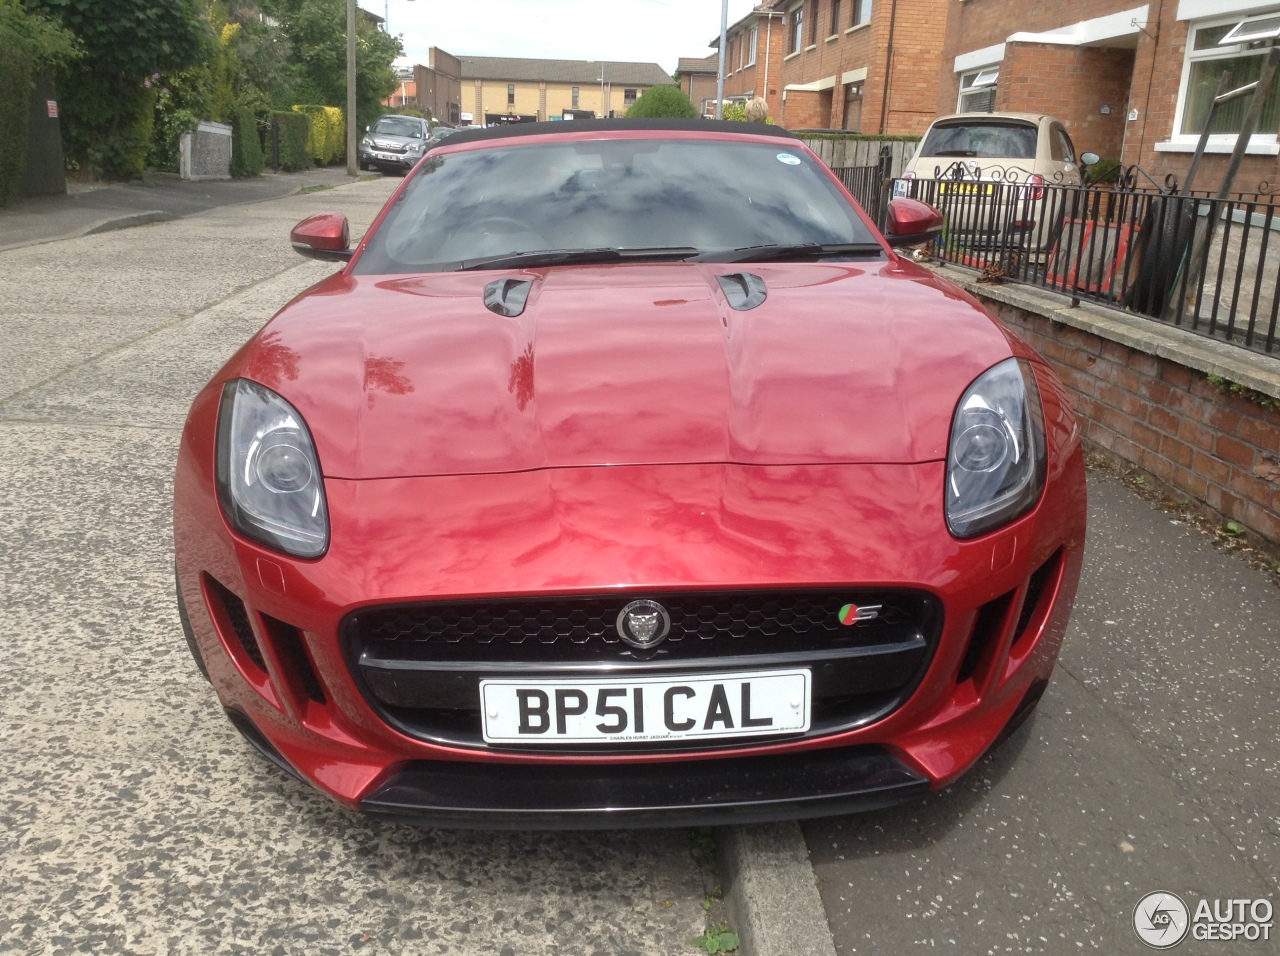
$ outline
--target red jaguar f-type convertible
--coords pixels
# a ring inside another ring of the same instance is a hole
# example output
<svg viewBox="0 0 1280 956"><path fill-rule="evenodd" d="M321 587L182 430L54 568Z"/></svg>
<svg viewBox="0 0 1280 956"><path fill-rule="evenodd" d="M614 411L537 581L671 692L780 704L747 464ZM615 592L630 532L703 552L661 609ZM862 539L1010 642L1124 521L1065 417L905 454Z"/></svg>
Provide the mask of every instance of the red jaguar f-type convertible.
<svg viewBox="0 0 1280 956"><path fill-rule="evenodd" d="M198 394L186 422L176 474L174 517L178 599L189 644L232 722L268 758L348 806L425 824L506 828L640 826L798 818L886 806L955 780L1038 702L1054 667L1080 573L1085 533L1085 484L1079 433L1063 388L1043 360L959 289L894 251L938 237L940 216L912 199L891 202L882 234L815 154L775 127L709 122L596 121L458 132L426 154L354 249L342 215L312 216L292 232L298 251L343 267L285 307Z"/></svg>

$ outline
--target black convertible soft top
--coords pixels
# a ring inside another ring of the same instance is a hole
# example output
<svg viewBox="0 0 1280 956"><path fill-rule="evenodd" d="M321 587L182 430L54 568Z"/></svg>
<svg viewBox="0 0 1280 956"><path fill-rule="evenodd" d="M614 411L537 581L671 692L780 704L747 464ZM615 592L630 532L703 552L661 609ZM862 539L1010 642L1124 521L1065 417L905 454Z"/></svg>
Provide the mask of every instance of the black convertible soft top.
<svg viewBox="0 0 1280 956"><path fill-rule="evenodd" d="M549 122L517 123L493 127L471 129L463 128L440 142L449 146L479 141L556 133L578 132L641 131L697 131L762 135L791 139L797 138L794 134L777 126L741 122L693 119L598 119Z"/></svg>

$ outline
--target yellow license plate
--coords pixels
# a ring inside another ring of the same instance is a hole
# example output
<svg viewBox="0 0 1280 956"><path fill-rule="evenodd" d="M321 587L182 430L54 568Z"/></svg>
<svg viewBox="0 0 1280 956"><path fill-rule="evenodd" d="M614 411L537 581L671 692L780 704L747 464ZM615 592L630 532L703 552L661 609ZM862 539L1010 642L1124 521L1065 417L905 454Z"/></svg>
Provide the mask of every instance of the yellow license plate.
<svg viewBox="0 0 1280 956"><path fill-rule="evenodd" d="M939 184L938 191L942 193L946 192L958 195L991 195L994 190L993 184L957 183L948 183L944 182Z"/></svg>

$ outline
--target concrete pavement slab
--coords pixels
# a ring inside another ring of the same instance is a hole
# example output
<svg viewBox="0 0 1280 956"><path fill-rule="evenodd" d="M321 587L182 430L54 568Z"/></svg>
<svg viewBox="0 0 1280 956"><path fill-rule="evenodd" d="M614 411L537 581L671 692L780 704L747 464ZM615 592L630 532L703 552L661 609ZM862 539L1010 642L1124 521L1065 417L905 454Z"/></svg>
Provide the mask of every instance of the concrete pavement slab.
<svg viewBox="0 0 1280 956"><path fill-rule="evenodd" d="M316 209L312 195L281 201L283 215L241 216L232 209L130 231L149 234L140 254L104 257L81 270L65 297L94 330L63 355L61 338L50 337L36 383L0 400L0 586L8 634L0 659L0 953L337 953L637 956L686 952L705 924L702 902L710 888L684 830L569 834L444 832L412 829L346 811L262 761L231 727L186 652L172 597L171 476L184 407L211 371L282 303L334 267L298 259L287 247L287 224ZM189 266L197 293L186 299L160 284L181 282L181 270L165 261L165 246L198 249L202 224L211 237L243 231L244 250L284 233L285 269L274 258L246 270L221 257L196 257ZM325 191L323 208L350 208L357 234L376 210L381 183ZM127 309L134 302L161 304L154 329L134 324ZM114 313L93 310L103 272L112 270ZM8 290L45 301L36 285L54 274L32 272ZM8 279L14 258L32 250L0 253L0 275ZM56 258L76 241L37 248Z"/></svg>
<svg viewBox="0 0 1280 956"><path fill-rule="evenodd" d="M0 420L71 422L181 428L194 396L215 371L287 301L336 270L335 264L299 260L299 265L179 322L155 330L133 342L91 359L0 404Z"/></svg>
<svg viewBox="0 0 1280 956"><path fill-rule="evenodd" d="M0 567L11 636L0 673L0 824L0 951L24 953L402 953L639 954L680 952L701 928L703 885L683 831L588 834L494 834L426 831L384 823L344 810L262 762L227 723L184 650L169 590L167 475L177 437L170 431L0 426L0 517L8 543Z"/></svg>
<svg viewBox="0 0 1280 956"><path fill-rule="evenodd" d="M1113 476L1090 475L1090 528L1084 578L1058 671L1034 719L952 788L901 808L873 815L808 822L804 828L837 950L842 954L900 954L923 946L963 953L1148 953L1131 926L1133 907L1146 892L1163 889L1190 899L1268 898L1279 903L1280 745L1276 732L1280 591L1242 562L1206 546L1198 532L1129 492ZM1215 943L1186 940L1178 953L1274 952L1275 943Z"/></svg>

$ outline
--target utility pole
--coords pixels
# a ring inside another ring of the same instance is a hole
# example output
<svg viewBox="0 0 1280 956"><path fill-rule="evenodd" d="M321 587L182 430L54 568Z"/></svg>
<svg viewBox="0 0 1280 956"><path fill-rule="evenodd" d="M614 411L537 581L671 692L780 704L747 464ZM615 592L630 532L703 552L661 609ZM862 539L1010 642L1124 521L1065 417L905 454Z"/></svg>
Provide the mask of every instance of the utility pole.
<svg viewBox="0 0 1280 956"><path fill-rule="evenodd" d="M728 0L722 0L722 13L719 43L718 72L717 81L717 98L715 118L722 119L726 54L727 30Z"/></svg>
<svg viewBox="0 0 1280 956"><path fill-rule="evenodd" d="M356 18L357 0L347 0L347 112L346 120L347 142L347 174L352 177L357 176L356 87Z"/></svg>

